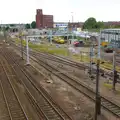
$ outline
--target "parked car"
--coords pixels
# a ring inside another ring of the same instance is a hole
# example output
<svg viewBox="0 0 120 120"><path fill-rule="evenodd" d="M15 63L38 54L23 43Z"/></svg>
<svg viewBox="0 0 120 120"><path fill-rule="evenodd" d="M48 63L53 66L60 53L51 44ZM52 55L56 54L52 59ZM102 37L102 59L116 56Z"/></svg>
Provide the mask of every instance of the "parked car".
<svg viewBox="0 0 120 120"><path fill-rule="evenodd" d="M75 47L80 47L84 46L84 42L82 41L76 41L73 43Z"/></svg>
<svg viewBox="0 0 120 120"><path fill-rule="evenodd" d="M113 53L113 46L109 45L107 46L105 46L104 51L107 53Z"/></svg>

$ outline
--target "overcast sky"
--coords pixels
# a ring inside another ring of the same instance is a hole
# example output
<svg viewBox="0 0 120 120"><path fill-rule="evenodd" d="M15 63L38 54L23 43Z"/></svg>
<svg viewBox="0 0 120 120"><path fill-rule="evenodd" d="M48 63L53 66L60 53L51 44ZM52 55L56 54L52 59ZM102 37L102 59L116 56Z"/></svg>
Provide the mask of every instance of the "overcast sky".
<svg viewBox="0 0 120 120"><path fill-rule="evenodd" d="M63 22L67 22L72 19L71 14L72 11L73 13L75 22L81 21L85 21L87 18L91 17L95 17L97 20L102 21L120 21L120 13L119 15L120 9L120 0L0 0L0 22L3 23L28 23L34 20L35 20L36 9L38 8L42 8L44 14L53 14L54 16L54 20L55 22L59 21Z"/></svg>

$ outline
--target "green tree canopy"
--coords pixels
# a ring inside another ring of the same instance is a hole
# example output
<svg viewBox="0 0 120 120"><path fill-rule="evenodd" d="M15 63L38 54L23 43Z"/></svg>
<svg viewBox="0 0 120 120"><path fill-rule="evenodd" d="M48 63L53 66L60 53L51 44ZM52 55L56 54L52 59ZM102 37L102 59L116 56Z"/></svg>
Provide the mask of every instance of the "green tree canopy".
<svg viewBox="0 0 120 120"><path fill-rule="evenodd" d="M6 28L5 26L5 31L8 31L9 30L9 26L7 26Z"/></svg>
<svg viewBox="0 0 120 120"><path fill-rule="evenodd" d="M30 29L30 24L26 24L25 27L26 29Z"/></svg>
<svg viewBox="0 0 120 120"><path fill-rule="evenodd" d="M31 24L31 26L33 29L36 28L36 22L34 20Z"/></svg>
<svg viewBox="0 0 120 120"><path fill-rule="evenodd" d="M114 28L120 28L120 25L115 25Z"/></svg>
<svg viewBox="0 0 120 120"><path fill-rule="evenodd" d="M11 28L12 27L16 26L14 24L10 24Z"/></svg>
<svg viewBox="0 0 120 120"><path fill-rule="evenodd" d="M85 21L85 22L83 26L83 29L95 29L96 27L97 22L95 18L91 17L89 18Z"/></svg>
<svg viewBox="0 0 120 120"><path fill-rule="evenodd" d="M96 24L96 28L98 29L106 27L104 25L104 22L98 21Z"/></svg>

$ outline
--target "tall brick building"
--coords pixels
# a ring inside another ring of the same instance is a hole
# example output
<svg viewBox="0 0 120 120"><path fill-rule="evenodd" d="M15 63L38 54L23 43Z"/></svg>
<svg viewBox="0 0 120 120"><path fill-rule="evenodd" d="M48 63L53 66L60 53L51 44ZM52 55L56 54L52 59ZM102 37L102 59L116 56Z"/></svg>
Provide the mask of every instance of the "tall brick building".
<svg viewBox="0 0 120 120"><path fill-rule="evenodd" d="M42 11L42 9L37 9L36 12L36 26L38 29L41 28L53 28L53 15L44 15Z"/></svg>

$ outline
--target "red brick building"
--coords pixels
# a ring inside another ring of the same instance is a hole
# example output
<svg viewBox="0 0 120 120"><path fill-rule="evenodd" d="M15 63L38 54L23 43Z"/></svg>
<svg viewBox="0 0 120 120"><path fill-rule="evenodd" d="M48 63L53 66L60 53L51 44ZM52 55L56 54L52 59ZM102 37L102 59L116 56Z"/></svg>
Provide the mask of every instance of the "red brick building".
<svg viewBox="0 0 120 120"><path fill-rule="evenodd" d="M44 15L42 11L42 9L37 9L36 12L36 27L39 28L53 28L53 15Z"/></svg>

